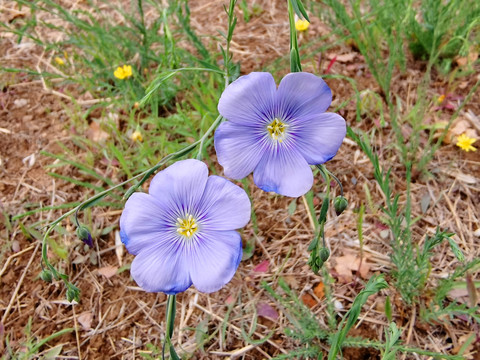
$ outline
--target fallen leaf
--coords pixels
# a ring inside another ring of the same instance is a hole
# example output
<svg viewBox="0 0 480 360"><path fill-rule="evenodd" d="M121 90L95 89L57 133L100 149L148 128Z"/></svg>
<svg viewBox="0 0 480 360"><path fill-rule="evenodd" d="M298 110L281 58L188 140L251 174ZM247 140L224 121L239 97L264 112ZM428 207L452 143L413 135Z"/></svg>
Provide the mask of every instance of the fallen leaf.
<svg viewBox="0 0 480 360"><path fill-rule="evenodd" d="M301 296L301 298L302 302L307 306L310 308L312 308L317 305L317 303L316 301L310 294L306 293Z"/></svg>
<svg viewBox="0 0 480 360"><path fill-rule="evenodd" d="M63 347L63 345L58 345L48 350L42 358L45 360L53 360L58 359L61 354Z"/></svg>
<svg viewBox="0 0 480 360"><path fill-rule="evenodd" d="M93 318L93 314L92 313L87 311L80 314L77 319L79 323L80 323L84 330L90 330Z"/></svg>
<svg viewBox="0 0 480 360"><path fill-rule="evenodd" d="M273 307L266 303L258 303L257 306L257 312L258 316L269 318L273 320L277 320L279 316L277 312Z"/></svg>
<svg viewBox="0 0 480 360"><path fill-rule="evenodd" d="M469 48L469 53L467 56L461 57L456 57L455 60L458 66L462 67L468 64L472 64L477 60L479 55L474 46L473 46Z"/></svg>
<svg viewBox="0 0 480 360"><path fill-rule="evenodd" d="M459 181L468 184L476 184L478 180L476 177L463 173L457 170L451 170L443 169L442 172L452 177L453 177Z"/></svg>
<svg viewBox="0 0 480 360"><path fill-rule="evenodd" d="M358 270L358 275L364 279L366 279L368 275L370 268L370 264L368 264L365 257L364 257L362 262L360 262L360 258L354 254L347 254L343 256L336 258L336 264L334 268L338 275L339 281L346 283L353 281L353 271L357 272Z"/></svg>
<svg viewBox="0 0 480 360"><path fill-rule="evenodd" d="M459 289L454 289L449 291L448 293L448 297L461 303L466 303L467 298L468 296L468 292L466 288L462 289L463 288L457 288Z"/></svg>
<svg viewBox="0 0 480 360"><path fill-rule="evenodd" d="M266 273L268 271L269 267L269 261L267 260L265 260L261 262L261 263L254 267L253 271L255 272L262 273Z"/></svg>
<svg viewBox="0 0 480 360"><path fill-rule="evenodd" d="M422 197L420 202L421 208L422 213L426 213L429 207L431 199L430 195L427 191Z"/></svg>
<svg viewBox="0 0 480 360"><path fill-rule="evenodd" d="M456 142L456 138L462 134L467 134L465 135L471 138L478 138L477 131L473 128L471 123L467 120L462 119L454 123L452 127L448 131L445 137L443 142L446 144L454 143ZM440 133L444 130L440 130L439 134Z"/></svg>
<svg viewBox="0 0 480 360"><path fill-rule="evenodd" d="M98 122L94 121L92 121L89 126L89 128L86 132L86 136L91 140L98 143L103 142L108 139L110 135L106 132L102 130Z"/></svg>
<svg viewBox="0 0 480 360"><path fill-rule="evenodd" d="M325 287L323 282L320 282L319 284L315 286L313 290L315 295L320 299L322 299L325 295Z"/></svg>
<svg viewBox="0 0 480 360"><path fill-rule="evenodd" d="M110 278L116 274L118 270L118 267L114 266L107 266L98 269L98 273L106 277L106 278Z"/></svg>
<svg viewBox="0 0 480 360"><path fill-rule="evenodd" d="M289 275L287 276L285 276L284 279L285 281L291 289L297 289L299 288L299 284L296 278L296 277Z"/></svg>

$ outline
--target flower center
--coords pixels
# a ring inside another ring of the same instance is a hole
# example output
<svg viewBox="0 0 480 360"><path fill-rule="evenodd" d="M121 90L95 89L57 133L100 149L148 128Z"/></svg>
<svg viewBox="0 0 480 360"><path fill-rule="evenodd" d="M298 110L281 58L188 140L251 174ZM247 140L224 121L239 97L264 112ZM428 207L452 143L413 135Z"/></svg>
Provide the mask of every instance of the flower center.
<svg viewBox="0 0 480 360"><path fill-rule="evenodd" d="M280 142L282 142L285 138L286 134L286 130L288 126L288 125L284 123L277 118L275 118L267 127L268 132L271 138Z"/></svg>
<svg viewBox="0 0 480 360"><path fill-rule="evenodd" d="M198 225L196 221L193 217L192 215L186 214L185 218L181 219L177 217L176 227L177 225L177 231L179 234L189 238L193 235L198 231Z"/></svg>

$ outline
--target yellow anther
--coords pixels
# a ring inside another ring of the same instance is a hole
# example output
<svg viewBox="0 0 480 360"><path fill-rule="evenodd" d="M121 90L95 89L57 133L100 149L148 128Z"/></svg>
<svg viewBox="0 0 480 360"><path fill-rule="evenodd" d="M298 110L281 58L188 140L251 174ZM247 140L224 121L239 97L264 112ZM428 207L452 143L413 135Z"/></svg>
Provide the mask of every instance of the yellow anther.
<svg viewBox="0 0 480 360"><path fill-rule="evenodd" d="M198 225L192 215L187 214L184 219L178 218L177 219L177 224L176 222L177 229L176 231L181 235L185 236L185 237L189 238L193 235L198 231Z"/></svg>
<svg viewBox="0 0 480 360"><path fill-rule="evenodd" d="M277 118L275 118L271 124L267 126L267 130L270 136L273 140L277 140L281 143L285 138L286 134L286 130L288 126L288 125L282 122Z"/></svg>

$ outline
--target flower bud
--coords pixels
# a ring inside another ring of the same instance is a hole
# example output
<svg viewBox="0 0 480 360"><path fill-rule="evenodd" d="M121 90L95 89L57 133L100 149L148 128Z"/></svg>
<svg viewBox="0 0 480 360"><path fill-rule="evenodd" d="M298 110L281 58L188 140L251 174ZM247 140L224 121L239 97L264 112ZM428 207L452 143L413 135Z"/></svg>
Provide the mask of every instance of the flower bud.
<svg viewBox="0 0 480 360"><path fill-rule="evenodd" d="M93 242L92 237L86 226L81 225L76 229L77 235L81 241L90 247L93 247Z"/></svg>
<svg viewBox="0 0 480 360"><path fill-rule="evenodd" d="M341 196L337 196L334 201L334 206L337 216L341 214L346 209L348 205L348 201L345 197Z"/></svg>
<svg viewBox="0 0 480 360"><path fill-rule="evenodd" d="M46 282L51 283L52 281L52 275L51 271L47 270L43 270L40 275L40 278Z"/></svg>
<svg viewBox="0 0 480 360"><path fill-rule="evenodd" d="M319 256L322 261L322 262L326 262L328 259L330 255L330 252L328 248L324 247L320 249Z"/></svg>
<svg viewBox="0 0 480 360"><path fill-rule="evenodd" d="M67 284L67 289L66 293L67 301L71 302L75 300L76 301L78 302L79 301L80 291L78 288L71 284L69 284L68 286Z"/></svg>

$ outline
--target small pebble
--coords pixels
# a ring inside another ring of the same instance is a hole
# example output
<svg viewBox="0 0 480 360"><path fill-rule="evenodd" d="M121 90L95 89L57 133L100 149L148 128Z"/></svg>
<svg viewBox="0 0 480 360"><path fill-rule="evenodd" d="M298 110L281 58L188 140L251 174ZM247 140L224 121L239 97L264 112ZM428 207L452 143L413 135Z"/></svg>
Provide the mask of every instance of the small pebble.
<svg viewBox="0 0 480 360"><path fill-rule="evenodd" d="M18 253L20 250L20 243L16 240L15 239L12 243L12 250L14 253Z"/></svg>

